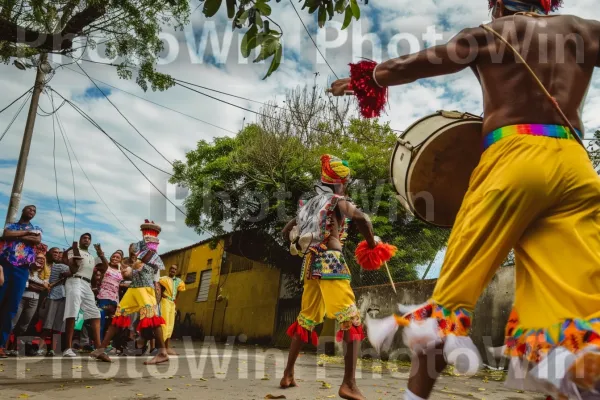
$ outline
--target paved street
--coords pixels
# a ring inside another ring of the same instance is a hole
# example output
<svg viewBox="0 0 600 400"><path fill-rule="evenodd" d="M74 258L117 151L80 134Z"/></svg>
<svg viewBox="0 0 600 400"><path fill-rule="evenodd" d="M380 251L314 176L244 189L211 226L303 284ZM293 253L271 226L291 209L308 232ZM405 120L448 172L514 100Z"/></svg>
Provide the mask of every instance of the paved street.
<svg viewBox="0 0 600 400"><path fill-rule="evenodd" d="M337 398L337 390L343 375L342 358L336 357L318 356L314 354L301 354L296 370L299 387L286 390L279 389L278 384L286 358L286 352L278 349L265 349L251 346L241 347L190 344L185 350L179 341L178 355L167 364L156 366L143 366L144 357L113 357L114 364L99 363L85 356L69 359L58 357L51 359L41 357L0 360L0 381L3 399L19 398L44 399L136 399L140 400L179 399L254 399L277 398L282 395L287 399L306 400ZM469 378L444 374L437 386L433 399L542 400L543 396L504 389L501 372L488 372ZM368 399L402 399L408 376L408 365L404 363L360 361L359 384Z"/></svg>

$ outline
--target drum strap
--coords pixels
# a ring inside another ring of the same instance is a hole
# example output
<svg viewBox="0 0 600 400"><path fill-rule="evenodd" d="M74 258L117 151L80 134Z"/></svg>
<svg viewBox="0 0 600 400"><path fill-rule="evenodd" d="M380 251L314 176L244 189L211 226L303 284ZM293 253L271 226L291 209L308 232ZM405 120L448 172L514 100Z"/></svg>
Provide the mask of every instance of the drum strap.
<svg viewBox="0 0 600 400"><path fill-rule="evenodd" d="M504 43L514 52L515 56L519 58L524 65L532 76L540 88L551 102L562 118L570 129L573 135L580 144L585 148L582 138L578 135L575 129L560 107L557 101L548 91L540 80L535 73L516 49L503 37L498 33L490 27L485 25L480 26L487 31L492 33L500 40Z"/></svg>

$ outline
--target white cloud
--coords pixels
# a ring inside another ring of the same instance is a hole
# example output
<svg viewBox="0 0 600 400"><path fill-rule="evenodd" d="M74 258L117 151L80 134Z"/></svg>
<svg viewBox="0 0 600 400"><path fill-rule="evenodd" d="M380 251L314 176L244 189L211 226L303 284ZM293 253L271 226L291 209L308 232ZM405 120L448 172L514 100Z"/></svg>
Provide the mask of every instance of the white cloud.
<svg viewBox="0 0 600 400"><path fill-rule="evenodd" d="M108 251L125 247L133 239L128 230L137 235L144 218L156 218L149 196L160 197L108 139L66 105L58 112L85 171L110 208L127 227L123 228L100 201L73 159L78 207L76 236L91 229L95 240L103 243ZM178 78L262 102L281 97L288 88L314 83L314 72L318 71L317 83L325 85L334 78L326 64L318 63L317 52L289 3L274 4L274 17L283 27L285 35L286 59L280 70L266 80L262 80L269 64L239 63L238 44L234 39L225 64L217 67L206 63L191 63L187 44L200 42L204 19L198 10L193 16L191 26L195 41L178 32L180 55L175 62L159 68ZM379 0L364 6L360 27L362 34L380 33L384 59L387 55L387 38L398 33L411 33L420 39L429 26L436 25L436 29L446 39L464 27L478 25L489 18L486 0L438 1ZM393 128L402 130L416 120L438 109L454 109L481 113L481 90L469 70L459 74L390 89L390 111L381 120L389 121ZM114 89L109 97L140 131L169 159L184 159L186 151L194 148L198 140L231 134L211 126L158 107ZM122 89L235 132L240 128L245 117L247 123L255 120L255 115L178 87L162 92L142 92L134 81L120 80L113 68L89 63L81 63L90 75ZM43 198L37 219L46 232L46 237L55 242L65 242L61 219L56 203L52 153L53 139L52 118L38 116L29 161L22 204ZM82 100L81 96L91 85L87 78L65 69L59 69L49 85L64 96L73 99L114 138L145 159L168 171L170 167L122 118L104 98ZM71 169L60 134L57 129L57 157L58 188L66 226L67 240L72 240L73 220ZM19 71L11 65L2 65L3 106L33 85L34 71ZM163 232L161 250L183 247L201 239L193 230L184 226L181 222L166 225ZM27 107L0 144L0 160L15 160L18 156ZM352 43L349 39L343 47L327 50L326 57L338 76L347 76L348 63L352 61ZM588 132L600 126L600 117L589 111L600 105L600 81L596 78L589 94L584 119ZM595 18L600 16L592 0L579 0L568 3L563 11ZM15 167L3 163L0 167L0 196L9 196ZM168 177L130 156L139 167L164 190ZM260 109L257 103L209 93L214 96L253 110ZM311 31L315 34L316 16L298 10ZM0 114L0 135L17 108ZM231 30L221 14L214 24ZM364 44L362 57L372 57L370 44ZM45 95L40 102L45 111L52 109ZM354 24L348 28L349 38L360 25ZM1 204L0 212L5 212L6 204Z"/></svg>

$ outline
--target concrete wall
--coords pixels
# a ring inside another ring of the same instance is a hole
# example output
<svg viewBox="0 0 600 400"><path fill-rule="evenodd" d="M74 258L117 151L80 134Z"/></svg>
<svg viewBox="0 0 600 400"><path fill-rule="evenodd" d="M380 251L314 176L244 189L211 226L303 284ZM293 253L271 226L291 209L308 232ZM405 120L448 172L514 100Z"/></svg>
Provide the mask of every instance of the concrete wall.
<svg viewBox="0 0 600 400"><path fill-rule="evenodd" d="M485 363L488 359L486 348L492 346L502 346L504 339L504 328L509 316L513 301L514 289L514 267L504 267L499 270L481 296L475 310L471 336L483 357ZM397 296L389 285L374 286L355 289L357 303L362 315L369 315L374 318L382 318L398 311L397 304L403 304L407 305L420 304L428 300L433 291L436 280L427 280L402 283L396 284ZM393 349L403 347L401 329L396 334L394 341ZM366 340L363 344L363 351L368 350L371 346Z"/></svg>

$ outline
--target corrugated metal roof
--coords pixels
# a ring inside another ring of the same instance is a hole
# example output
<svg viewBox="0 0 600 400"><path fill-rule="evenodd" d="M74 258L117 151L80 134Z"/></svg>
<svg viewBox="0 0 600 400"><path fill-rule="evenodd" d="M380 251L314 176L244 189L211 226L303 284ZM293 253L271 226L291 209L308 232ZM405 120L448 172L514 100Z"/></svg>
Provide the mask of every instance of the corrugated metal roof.
<svg viewBox="0 0 600 400"><path fill-rule="evenodd" d="M165 253L161 254L160 253L160 257L165 257L175 253L188 250L193 248L199 246L206 244L216 239L221 239L228 236L228 234L220 236L219 236L215 238L210 238L187 246L182 248L171 250Z"/></svg>

